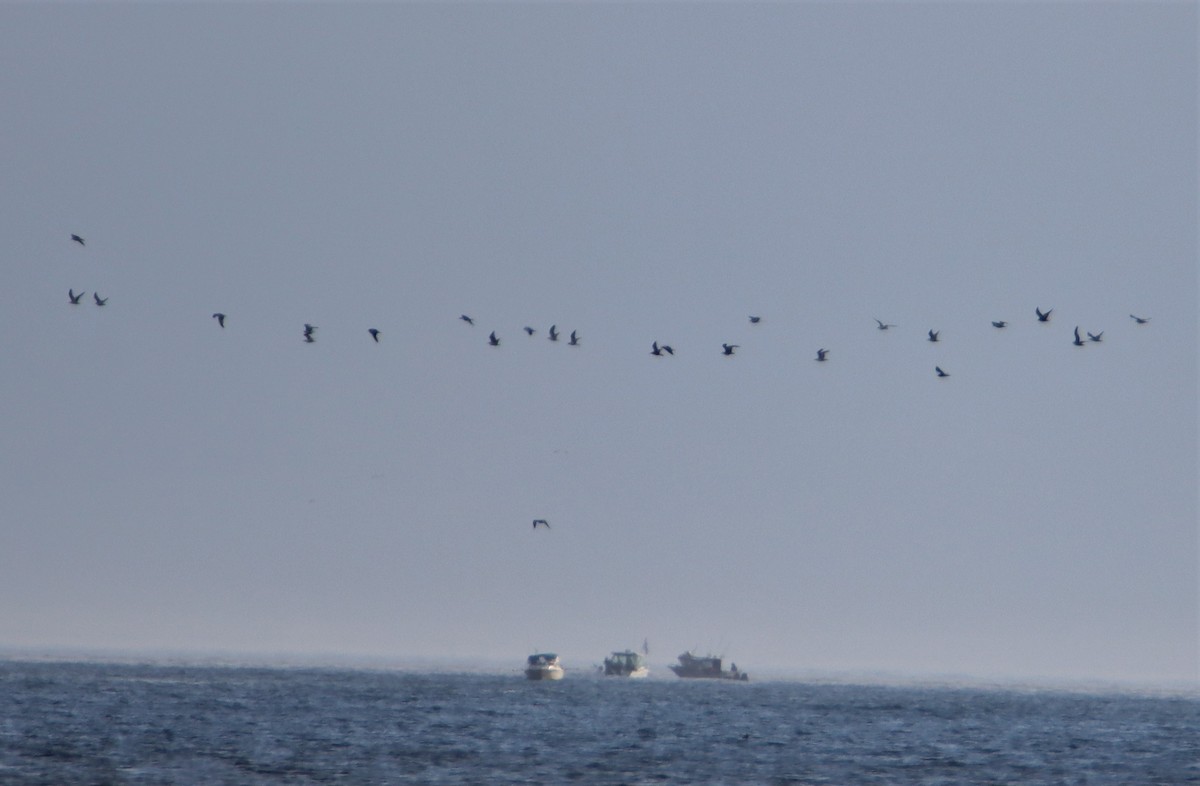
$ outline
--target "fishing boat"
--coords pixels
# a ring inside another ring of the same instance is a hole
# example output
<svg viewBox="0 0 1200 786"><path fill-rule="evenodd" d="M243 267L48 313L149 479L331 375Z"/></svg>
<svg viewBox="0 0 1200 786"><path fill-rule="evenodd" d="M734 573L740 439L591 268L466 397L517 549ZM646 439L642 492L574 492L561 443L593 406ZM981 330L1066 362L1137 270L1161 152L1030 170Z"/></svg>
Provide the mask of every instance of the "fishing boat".
<svg viewBox="0 0 1200 786"><path fill-rule="evenodd" d="M553 653L536 653L528 657L525 672L526 677L531 680L561 680L564 675L564 670L560 664L558 655Z"/></svg>
<svg viewBox="0 0 1200 786"><path fill-rule="evenodd" d="M607 676L613 676L635 678L643 678L649 675L649 671L641 654L630 650L618 652L614 651L610 657L605 658L603 674Z"/></svg>
<svg viewBox="0 0 1200 786"><path fill-rule="evenodd" d="M679 663L670 665L671 670L682 678L730 679L744 681L748 680L748 675L744 672L740 671L735 663L731 663L729 669L723 669L722 657L709 655L703 656L695 655L689 651L678 656Z"/></svg>

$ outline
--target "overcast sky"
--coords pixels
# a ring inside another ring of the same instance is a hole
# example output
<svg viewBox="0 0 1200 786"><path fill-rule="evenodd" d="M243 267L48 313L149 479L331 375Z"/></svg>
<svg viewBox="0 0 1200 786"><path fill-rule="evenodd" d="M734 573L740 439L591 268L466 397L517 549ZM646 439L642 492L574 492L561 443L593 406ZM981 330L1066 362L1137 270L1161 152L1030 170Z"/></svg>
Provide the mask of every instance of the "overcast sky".
<svg viewBox="0 0 1200 786"><path fill-rule="evenodd" d="M658 666L686 649L724 653L746 670L1198 682L1197 414L1197 4L1169 3L284 5L6 4L0 7L0 544L0 647L512 660L549 648L578 670L647 638ZM1103 339L1072 346L1074 327ZM675 356L651 356L652 341L672 345ZM548 341L551 324L581 343Z"/></svg>

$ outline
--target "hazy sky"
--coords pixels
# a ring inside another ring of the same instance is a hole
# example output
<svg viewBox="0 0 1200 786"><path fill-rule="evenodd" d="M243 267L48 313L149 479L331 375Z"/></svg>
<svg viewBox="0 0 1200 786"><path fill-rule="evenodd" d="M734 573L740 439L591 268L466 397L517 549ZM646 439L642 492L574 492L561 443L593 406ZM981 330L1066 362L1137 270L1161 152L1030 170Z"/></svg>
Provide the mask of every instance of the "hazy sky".
<svg viewBox="0 0 1200 786"><path fill-rule="evenodd" d="M534 649L554 649L576 670L648 638L656 665L689 648L725 653L745 669L1198 681L1197 412L1197 3L919 4L7 4L0 6L0 360L0 646L499 659L517 665ZM581 335L579 347L547 341L549 325ZM1104 341L1072 346L1075 325ZM673 345L675 357L652 357L652 340Z"/></svg>

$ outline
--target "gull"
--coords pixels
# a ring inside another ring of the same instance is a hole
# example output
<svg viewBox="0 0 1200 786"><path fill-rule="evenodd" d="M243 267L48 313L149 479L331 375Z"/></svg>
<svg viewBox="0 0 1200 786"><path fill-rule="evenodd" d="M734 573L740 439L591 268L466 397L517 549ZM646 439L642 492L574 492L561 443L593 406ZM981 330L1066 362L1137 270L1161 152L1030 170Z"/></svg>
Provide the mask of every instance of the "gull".
<svg viewBox="0 0 1200 786"><path fill-rule="evenodd" d="M527 326L523 328L526 333L530 336L534 335L536 331L531 327Z"/></svg>
<svg viewBox="0 0 1200 786"><path fill-rule="evenodd" d="M750 322L753 324L758 324L761 320L761 316L752 315L748 317Z"/></svg>
<svg viewBox="0 0 1200 786"><path fill-rule="evenodd" d="M85 244L85 240L77 234L71 234L71 240L77 243L82 246L86 245Z"/></svg>
<svg viewBox="0 0 1200 786"><path fill-rule="evenodd" d="M579 343L579 339L577 336L576 331L573 330L570 335L568 344L572 346L577 346Z"/></svg>
<svg viewBox="0 0 1200 786"><path fill-rule="evenodd" d="M532 523L533 529L537 530L536 529L539 525L543 526L547 529L551 528L549 524L545 519L535 519Z"/></svg>
<svg viewBox="0 0 1200 786"><path fill-rule="evenodd" d="M81 292L78 294L74 294L73 289L69 289L69 297L70 303L74 305L78 305L82 296L87 292Z"/></svg>
<svg viewBox="0 0 1200 786"><path fill-rule="evenodd" d="M822 362L827 360L826 356L829 350L826 349L822 348L817 350L817 355L816 360Z"/></svg>
<svg viewBox="0 0 1200 786"><path fill-rule="evenodd" d="M367 330L377 344L379 340L380 331L374 328L371 328Z"/></svg>
<svg viewBox="0 0 1200 786"><path fill-rule="evenodd" d="M1101 343L1102 339L1103 331L1098 334L1093 334L1087 331L1087 336L1090 341L1097 343Z"/></svg>
<svg viewBox="0 0 1200 786"><path fill-rule="evenodd" d="M741 345L736 345L722 344L723 350L723 354L727 356L731 356L734 354L734 350Z"/></svg>
<svg viewBox="0 0 1200 786"><path fill-rule="evenodd" d="M226 314L220 312L212 314L212 318L216 319L220 327L223 328L225 327L225 322Z"/></svg>
<svg viewBox="0 0 1200 786"><path fill-rule="evenodd" d="M1078 326L1076 326L1074 330L1074 339L1073 344L1080 347L1084 346L1084 342L1082 341L1080 336Z"/></svg>
<svg viewBox="0 0 1200 786"><path fill-rule="evenodd" d="M500 346L500 339L496 335L495 331L492 331L489 336L489 344L492 346Z"/></svg>
<svg viewBox="0 0 1200 786"><path fill-rule="evenodd" d="M935 331L931 329L928 332L928 341L933 342L938 342L939 340L940 331Z"/></svg>
<svg viewBox="0 0 1200 786"><path fill-rule="evenodd" d="M558 341L558 334L556 327L556 325L552 325L549 330L549 340L554 341Z"/></svg>
<svg viewBox="0 0 1200 786"><path fill-rule="evenodd" d="M879 330L886 330L892 327L895 327L895 325L882 322L882 321L875 317L875 321L877 322Z"/></svg>
<svg viewBox="0 0 1200 786"><path fill-rule="evenodd" d="M942 378L950 376L947 372L945 372L939 367L935 365L935 370L938 377Z"/></svg>
<svg viewBox="0 0 1200 786"><path fill-rule="evenodd" d="M1042 322L1048 322L1051 314L1054 308L1052 308L1043 313L1039 308L1035 307L1035 312L1039 321Z"/></svg>
<svg viewBox="0 0 1200 786"><path fill-rule="evenodd" d="M1148 323L1150 320L1150 318L1143 318L1130 314L1130 317L1139 325Z"/></svg>
<svg viewBox="0 0 1200 786"><path fill-rule="evenodd" d="M991 323L993 327L1002 329L1007 326L1007 321L992 321Z"/></svg>
<svg viewBox="0 0 1200 786"><path fill-rule="evenodd" d="M474 319L464 313L463 315L460 315L459 319L471 325L474 325Z"/></svg>
<svg viewBox="0 0 1200 786"><path fill-rule="evenodd" d="M93 295L94 301L97 306L104 306L107 302L108 298L100 298L99 294L94 292Z"/></svg>

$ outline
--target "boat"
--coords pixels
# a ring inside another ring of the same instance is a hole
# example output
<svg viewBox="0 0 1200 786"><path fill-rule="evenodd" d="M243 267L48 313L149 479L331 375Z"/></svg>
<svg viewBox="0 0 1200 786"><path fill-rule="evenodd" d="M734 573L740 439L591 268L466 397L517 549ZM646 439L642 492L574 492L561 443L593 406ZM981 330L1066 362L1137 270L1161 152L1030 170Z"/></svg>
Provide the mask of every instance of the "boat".
<svg viewBox="0 0 1200 786"><path fill-rule="evenodd" d="M695 678L724 679L744 681L748 680L747 673L740 671L735 663L731 663L728 670L723 669L722 657L709 655L703 656L697 656L689 651L678 656L679 664L673 664L669 667L681 678Z"/></svg>
<svg viewBox="0 0 1200 786"><path fill-rule="evenodd" d="M553 653L536 653L528 657L525 672L526 677L531 680L561 680L564 675L564 670L560 664L558 655Z"/></svg>
<svg viewBox="0 0 1200 786"><path fill-rule="evenodd" d="M643 678L648 676L649 672L642 655L633 651L627 650L625 651L614 651L610 657L605 658L603 674L607 676L613 676L635 678Z"/></svg>

